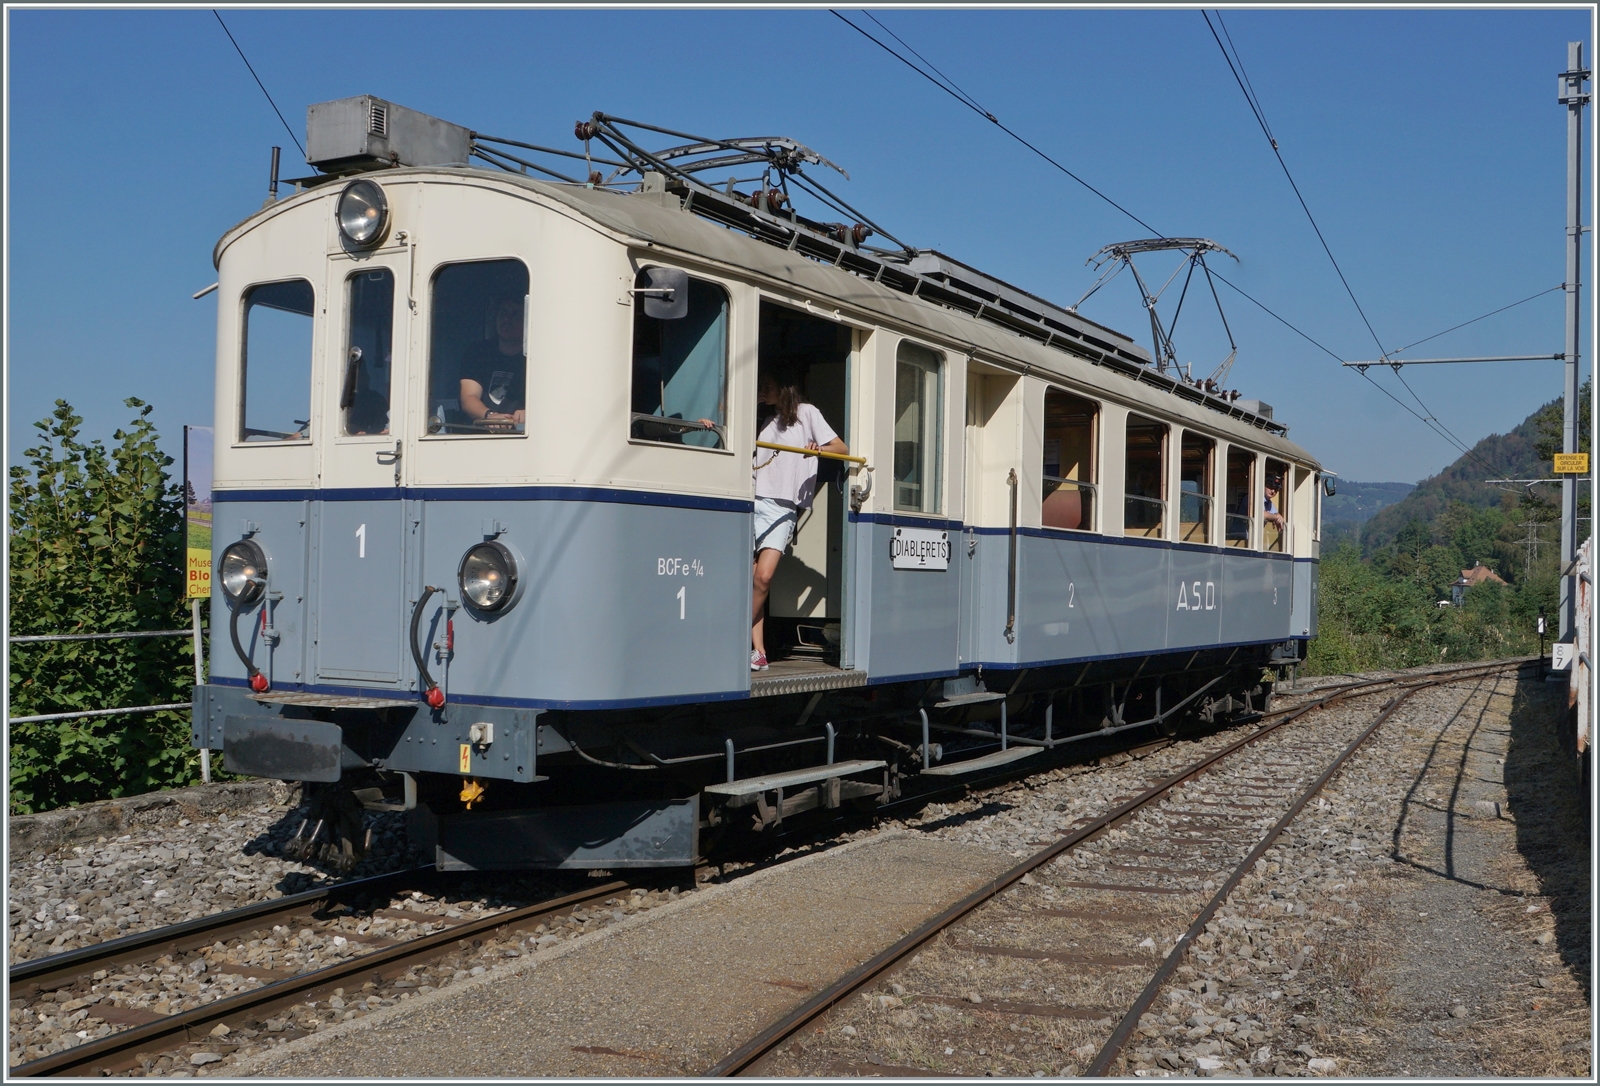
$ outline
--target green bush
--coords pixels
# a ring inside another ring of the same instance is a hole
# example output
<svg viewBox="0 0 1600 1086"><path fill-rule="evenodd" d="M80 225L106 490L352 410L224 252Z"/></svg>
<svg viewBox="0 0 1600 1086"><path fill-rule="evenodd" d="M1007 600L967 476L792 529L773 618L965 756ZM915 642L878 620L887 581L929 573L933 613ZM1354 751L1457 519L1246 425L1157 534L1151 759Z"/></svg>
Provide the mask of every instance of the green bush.
<svg viewBox="0 0 1600 1086"><path fill-rule="evenodd" d="M12 635L176 629L188 625L181 485L166 474L172 459L159 452L150 406L131 398L124 402L138 413L129 428L114 433L115 447L80 440L81 419L61 400L50 418L35 424L44 437L10 472L10 611ZM191 783L198 778L197 753L190 748L187 710L11 725L9 811L27 813ZM11 716L188 701L193 679L192 641L183 637L12 644L8 690Z"/></svg>

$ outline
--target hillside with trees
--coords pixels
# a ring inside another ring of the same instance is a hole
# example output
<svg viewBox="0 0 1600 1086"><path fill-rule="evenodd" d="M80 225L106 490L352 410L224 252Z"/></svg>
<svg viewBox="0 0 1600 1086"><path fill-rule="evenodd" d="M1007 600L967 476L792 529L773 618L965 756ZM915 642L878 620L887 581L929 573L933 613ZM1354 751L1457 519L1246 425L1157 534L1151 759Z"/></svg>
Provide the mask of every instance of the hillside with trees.
<svg viewBox="0 0 1600 1086"><path fill-rule="evenodd" d="M1324 546L1321 565L1319 635L1311 644L1308 671L1328 673L1527 654L1538 651L1537 617L1547 615L1553 630L1558 598L1559 486L1499 487L1487 484L1486 461L1500 478L1551 478L1553 454L1560 449L1561 401L1546 404L1507 434L1488 436L1462 457L1365 521L1359 547L1349 540ZM1491 570L1505 583L1487 582L1467 589L1462 607L1447 606L1453 583L1478 562ZM1589 450L1588 384L1582 392L1581 449ZM1590 496L1580 489L1579 517L1589 516ZM1589 532L1589 521L1579 520L1580 540Z"/></svg>

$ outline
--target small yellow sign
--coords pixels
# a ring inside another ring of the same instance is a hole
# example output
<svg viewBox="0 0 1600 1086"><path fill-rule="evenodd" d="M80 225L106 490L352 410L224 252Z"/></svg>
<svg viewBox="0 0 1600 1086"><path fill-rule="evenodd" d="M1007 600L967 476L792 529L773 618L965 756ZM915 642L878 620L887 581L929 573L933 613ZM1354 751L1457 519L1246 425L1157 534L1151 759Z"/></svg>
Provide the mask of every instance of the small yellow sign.
<svg viewBox="0 0 1600 1086"><path fill-rule="evenodd" d="M470 772L471 768L471 744L460 744L459 751L459 772L464 773Z"/></svg>
<svg viewBox="0 0 1600 1086"><path fill-rule="evenodd" d="M1554 474L1587 474L1589 470L1589 453L1559 453L1554 455Z"/></svg>

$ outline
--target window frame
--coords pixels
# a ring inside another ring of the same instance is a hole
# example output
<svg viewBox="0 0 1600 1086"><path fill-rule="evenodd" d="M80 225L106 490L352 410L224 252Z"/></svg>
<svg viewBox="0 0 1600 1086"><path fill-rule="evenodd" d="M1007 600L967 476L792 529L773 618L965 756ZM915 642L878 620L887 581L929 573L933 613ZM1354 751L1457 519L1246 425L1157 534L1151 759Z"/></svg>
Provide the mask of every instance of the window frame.
<svg viewBox="0 0 1600 1086"><path fill-rule="evenodd" d="M1169 495L1171 462L1166 457L1171 450L1173 426L1170 422L1160 418L1129 411L1124 418L1123 463L1123 490L1124 512L1122 523L1123 537L1169 540L1171 525L1171 500ZM1158 499L1134 494L1129 491L1128 440L1136 421L1158 427L1161 433L1159 469L1156 474L1161 495ZM1129 501L1146 503L1159 507L1161 511L1160 531L1153 535L1132 534L1141 531L1136 528L1130 529L1128 519Z"/></svg>
<svg viewBox="0 0 1600 1086"><path fill-rule="evenodd" d="M1229 443L1224 461L1223 500L1223 534L1221 544L1225 549L1250 551L1262 549L1257 545L1262 538L1256 484L1262 454L1247 446ZM1231 484L1229 480L1230 463L1236 451L1248 465L1245 483L1247 508L1252 511L1247 514L1235 514L1228 510L1227 499ZM1231 543L1228 538L1229 521L1243 518L1247 524L1247 537L1241 546Z"/></svg>
<svg viewBox="0 0 1600 1086"><path fill-rule="evenodd" d="M941 517L945 506L944 497L945 473L944 468L946 379L949 357L947 352L910 337L903 337L896 343L892 373L893 386L889 400L890 418L888 430L890 442L889 470L890 505L892 513L916 516ZM899 397L900 368L904 364L926 373L932 371L934 378L934 402L925 413L923 436L918 443L932 446L923 448L922 466L928 478L919 484L923 500L922 508L911 508L900 505L898 489L900 482L894 478L894 453L895 433L898 417L895 413ZM917 361L903 361L902 352L907 346L933 355L936 360L931 367ZM933 441L925 443L927 424L933 425ZM928 507L931 494L932 508Z"/></svg>
<svg viewBox="0 0 1600 1086"><path fill-rule="evenodd" d="M318 425L315 402L317 350L319 297L315 280L310 276L301 274L250 282L241 289L238 296L238 331L236 340L235 371L237 383L234 407L236 418L231 446L241 448L296 447L312 444L312 430ZM302 281L312 292L311 330L307 368L307 427L304 436L250 441L245 435L247 416L249 325L250 298L258 288Z"/></svg>
<svg viewBox="0 0 1600 1086"><path fill-rule="evenodd" d="M524 408L526 412L532 366L531 352L533 316L533 274L527 260L515 253L443 261L435 265L428 274L426 297L427 313L423 367L422 393L420 407L423 417L419 441L492 439L500 440L529 438L530 432L525 422L522 432L513 430L452 433L431 428L432 391L434 358L434 334L437 316L436 300L438 279L447 269L464 265L510 262L520 263L527 278L527 289L523 296ZM395 426L391 416L391 432Z"/></svg>
<svg viewBox="0 0 1600 1086"><path fill-rule="evenodd" d="M338 365L333 376L338 395L334 402L336 417L334 439L339 442L370 442L388 444L398 435L397 414L394 410L397 387L403 387L404 369L394 360L404 342L404 335L398 326L399 313L395 303L399 285L399 271L386 264L377 264L370 266L356 266L343 277L344 295L343 322L340 331ZM391 280L389 345L391 354L389 384L386 397L389 415L387 433L352 434L348 428L348 409L342 405L344 386L348 373L350 341L353 328L354 284L357 277L379 271L386 272Z"/></svg>
<svg viewBox="0 0 1600 1086"><path fill-rule="evenodd" d="M1040 479L1041 527L1046 531L1061 532L1098 533L1103 515L1099 477L1101 464L1100 440L1105 407L1101 401L1080 394L1074 390L1048 383L1044 390L1043 421L1040 428L1041 442L1039 463L1041 468ZM1088 446L1089 458L1088 480L1070 479L1046 475L1043 471L1044 459L1043 443L1049 430L1049 400L1052 395L1067 396L1092 406ZM1090 499L1088 523L1077 528L1067 528L1044 524L1042 505L1055 490L1045 494L1045 489L1051 481L1057 483L1056 491L1065 483L1072 483L1078 489L1087 491Z"/></svg>
<svg viewBox="0 0 1600 1086"><path fill-rule="evenodd" d="M1174 525L1176 542L1194 546L1213 546L1211 539L1217 504L1217 461L1218 439L1200 430L1186 427L1181 429L1176 460L1178 489L1177 494L1178 510ZM1191 438L1206 445L1206 471L1209 487L1206 491L1188 492L1183 489L1185 466L1185 450ZM1183 538L1183 503L1190 498L1199 500L1205 509L1202 519L1186 523L1202 525L1205 539L1195 540Z"/></svg>
<svg viewBox="0 0 1600 1086"><path fill-rule="evenodd" d="M1261 549L1264 553L1292 555L1292 531L1293 519L1291 503L1294 463L1263 454L1261 472L1262 489L1261 514ZM1277 511L1284 521L1284 525L1278 532L1277 546L1268 546L1268 524L1265 519L1265 479L1273 473L1273 464L1279 465L1280 486Z"/></svg>
<svg viewBox="0 0 1600 1086"><path fill-rule="evenodd" d="M637 284L639 276L650 268L661 268L683 272L689 279L717 289L722 295L725 309L721 388L720 395L724 419L716 431L721 441L721 446L707 446L636 436L633 431L635 423L643 418L661 420L663 416L646 415L632 410L632 394L635 364L634 330L642 310L643 296L633 293L628 320L628 408L625 427L625 441L630 445L648 448L685 449L721 455L734 455L731 442L733 408L731 394L735 323L734 293L726 282L699 274L684 266L656 261L638 262L633 268L633 282ZM704 431L685 428L684 434Z"/></svg>

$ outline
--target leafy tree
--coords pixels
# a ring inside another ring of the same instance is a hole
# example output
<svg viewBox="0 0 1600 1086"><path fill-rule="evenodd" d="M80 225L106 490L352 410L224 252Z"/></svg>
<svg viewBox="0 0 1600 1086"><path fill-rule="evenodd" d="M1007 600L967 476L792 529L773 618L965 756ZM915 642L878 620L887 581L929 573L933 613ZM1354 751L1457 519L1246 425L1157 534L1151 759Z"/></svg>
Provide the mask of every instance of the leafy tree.
<svg viewBox="0 0 1600 1086"><path fill-rule="evenodd" d="M173 460L160 452L150 406L131 398L124 403L138 413L130 426L114 433L115 447L79 438L82 420L60 399L51 417L35 424L43 437L10 472L10 615L13 635L175 629L187 625L182 490L166 473ZM10 733L10 811L24 813L191 783L197 778L196 753L190 749L188 711L167 712L12 725ZM121 640L23 643L11 647L9 683L10 712L15 716L188 701L193 677L192 641L181 637Z"/></svg>

